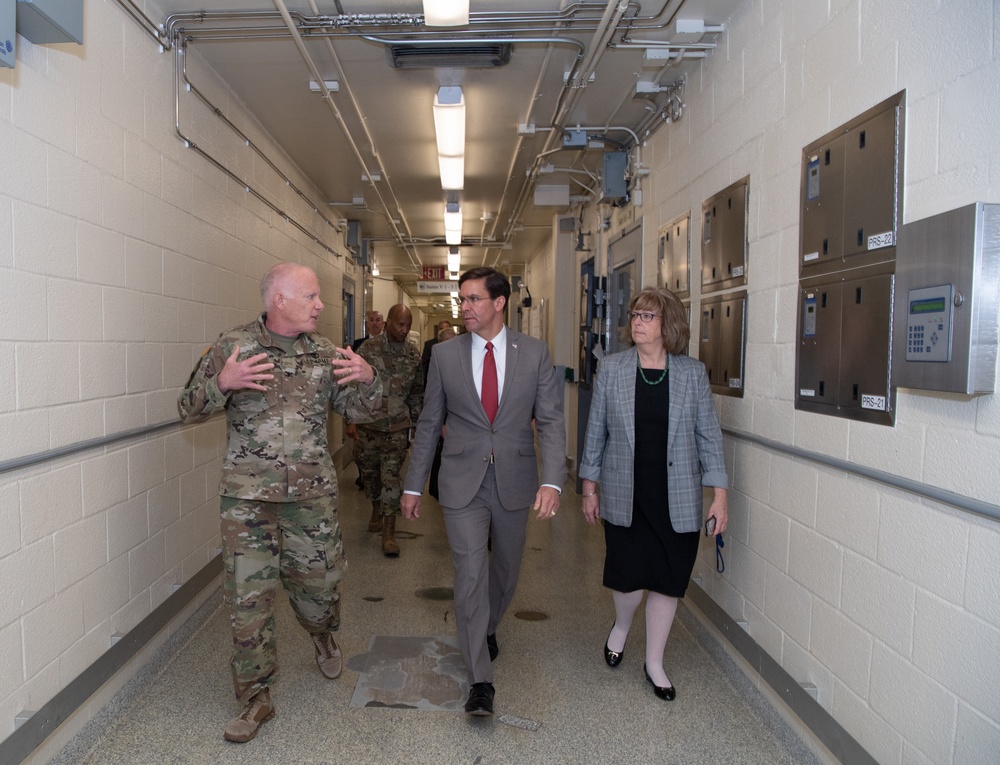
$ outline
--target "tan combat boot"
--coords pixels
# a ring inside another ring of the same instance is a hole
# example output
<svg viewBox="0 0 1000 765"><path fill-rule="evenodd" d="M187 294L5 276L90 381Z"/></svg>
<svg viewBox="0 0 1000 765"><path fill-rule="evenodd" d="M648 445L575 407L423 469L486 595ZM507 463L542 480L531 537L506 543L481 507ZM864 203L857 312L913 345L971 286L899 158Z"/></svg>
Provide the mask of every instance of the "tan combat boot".
<svg viewBox="0 0 1000 765"><path fill-rule="evenodd" d="M394 534L396 517L394 514L385 516L382 531L382 549L385 556L390 557L397 557L400 553L400 549L395 539Z"/></svg>
<svg viewBox="0 0 1000 765"><path fill-rule="evenodd" d="M335 679L340 676L343 666L342 652L330 632L320 634L310 634L316 653L316 660L322 674L329 679Z"/></svg>
<svg viewBox="0 0 1000 765"><path fill-rule="evenodd" d="M253 696L246 705L241 713L227 724L224 731L224 738L230 742L243 743L250 741L256 736L260 726L275 716L275 710L270 698L269 689L265 688Z"/></svg>
<svg viewBox="0 0 1000 765"><path fill-rule="evenodd" d="M377 533L383 531L383 517L380 502L373 502L372 514L368 526L369 533Z"/></svg>

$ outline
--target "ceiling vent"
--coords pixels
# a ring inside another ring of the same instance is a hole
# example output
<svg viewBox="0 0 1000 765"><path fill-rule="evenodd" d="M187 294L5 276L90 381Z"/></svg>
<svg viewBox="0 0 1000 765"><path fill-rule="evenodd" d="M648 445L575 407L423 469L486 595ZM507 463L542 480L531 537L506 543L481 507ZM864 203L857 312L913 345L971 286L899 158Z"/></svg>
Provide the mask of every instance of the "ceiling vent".
<svg viewBox="0 0 1000 765"><path fill-rule="evenodd" d="M399 69L429 68L440 67L449 68L496 68L506 65L511 57L512 43L497 42L493 43L443 43L408 45L386 45L387 62L394 68Z"/></svg>

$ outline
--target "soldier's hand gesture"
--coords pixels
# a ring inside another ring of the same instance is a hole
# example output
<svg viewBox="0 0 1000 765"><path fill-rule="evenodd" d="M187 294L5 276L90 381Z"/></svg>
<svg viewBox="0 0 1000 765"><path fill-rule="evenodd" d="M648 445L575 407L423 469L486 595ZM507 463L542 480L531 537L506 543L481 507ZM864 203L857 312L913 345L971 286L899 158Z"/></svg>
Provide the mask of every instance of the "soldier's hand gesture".
<svg viewBox="0 0 1000 765"><path fill-rule="evenodd" d="M240 346L235 346L232 354L228 357L222 370L217 377L217 381L220 392L227 393L234 390L249 389L264 391L268 388L259 381L274 379L273 375L265 373L274 367L273 363L262 361L267 358L267 353L260 353L241 361L237 361L240 350Z"/></svg>

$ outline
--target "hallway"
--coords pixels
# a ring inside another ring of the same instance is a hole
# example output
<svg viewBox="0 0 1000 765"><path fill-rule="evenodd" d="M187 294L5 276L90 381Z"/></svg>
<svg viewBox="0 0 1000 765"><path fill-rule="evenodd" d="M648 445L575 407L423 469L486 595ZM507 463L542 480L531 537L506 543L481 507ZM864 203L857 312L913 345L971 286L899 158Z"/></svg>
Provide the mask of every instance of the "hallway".
<svg viewBox="0 0 1000 765"><path fill-rule="evenodd" d="M237 712L228 674L228 618L217 593L125 688L52 762L56 765L192 764L465 763L673 763L689 765L730 762L764 765L818 763L687 608L680 608L667 649L667 671L679 692L676 702L657 700L642 674L644 627L639 613L620 667L612 671L604 662L600 651L614 617L610 597L602 587L603 535L583 521L577 496L568 485L560 511L552 524L531 520L518 593L498 632L500 652L496 662L496 718L469 718L461 712L352 705L359 679L379 656L369 654L372 636L437 636L454 641L451 568L444 528L436 503L426 497L420 522L400 524L401 558L383 558L376 535L367 533L368 504L354 484L354 465L342 472L341 522L349 565L343 589L342 626L338 638L346 659L342 677L329 682L316 670L311 643L295 622L284 596L278 598L278 642L282 675L273 693L278 713L251 743L236 745L225 742L221 734L226 721ZM430 672L406 681L427 689L443 676ZM702 554L715 554L704 540Z"/></svg>

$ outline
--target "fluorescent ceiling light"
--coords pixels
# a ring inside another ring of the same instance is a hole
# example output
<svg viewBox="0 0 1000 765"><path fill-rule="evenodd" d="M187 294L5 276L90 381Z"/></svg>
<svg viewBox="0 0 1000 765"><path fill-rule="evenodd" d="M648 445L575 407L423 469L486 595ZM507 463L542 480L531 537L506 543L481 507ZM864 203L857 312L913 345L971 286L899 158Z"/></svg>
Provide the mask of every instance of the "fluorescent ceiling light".
<svg viewBox="0 0 1000 765"><path fill-rule="evenodd" d="M449 272L449 280L453 281L457 281L459 279L459 275L458 271L454 271L456 272Z"/></svg>
<svg viewBox="0 0 1000 765"><path fill-rule="evenodd" d="M453 86L442 86L435 95L433 110L440 171L443 189L464 189L465 106L464 97L461 87Z"/></svg>
<svg viewBox="0 0 1000 765"><path fill-rule="evenodd" d="M329 92L339 92L339 81L335 80L324 80L323 84ZM318 82L314 80L310 80L309 85L310 92L321 92L322 90Z"/></svg>
<svg viewBox="0 0 1000 765"><path fill-rule="evenodd" d="M460 267L460 255L457 253L453 254L448 254L447 259L447 268L449 272L455 272L459 271Z"/></svg>
<svg viewBox="0 0 1000 765"><path fill-rule="evenodd" d="M464 187L464 157L460 156L456 157L450 157L439 155L439 169L441 180L441 185L443 190L462 190Z"/></svg>
<svg viewBox="0 0 1000 765"><path fill-rule="evenodd" d="M469 24L469 0L422 0L426 26L463 26Z"/></svg>
<svg viewBox="0 0 1000 765"><path fill-rule="evenodd" d="M459 245L462 241L462 234L461 230L446 230L445 235L446 243L450 245Z"/></svg>
<svg viewBox="0 0 1000 765"><path fill-rule="evenodd" d="M444 214L444 226L446 231L457 231L460 233L462 230L462 213L459 211L450 211L446 210Z"/></svg>

